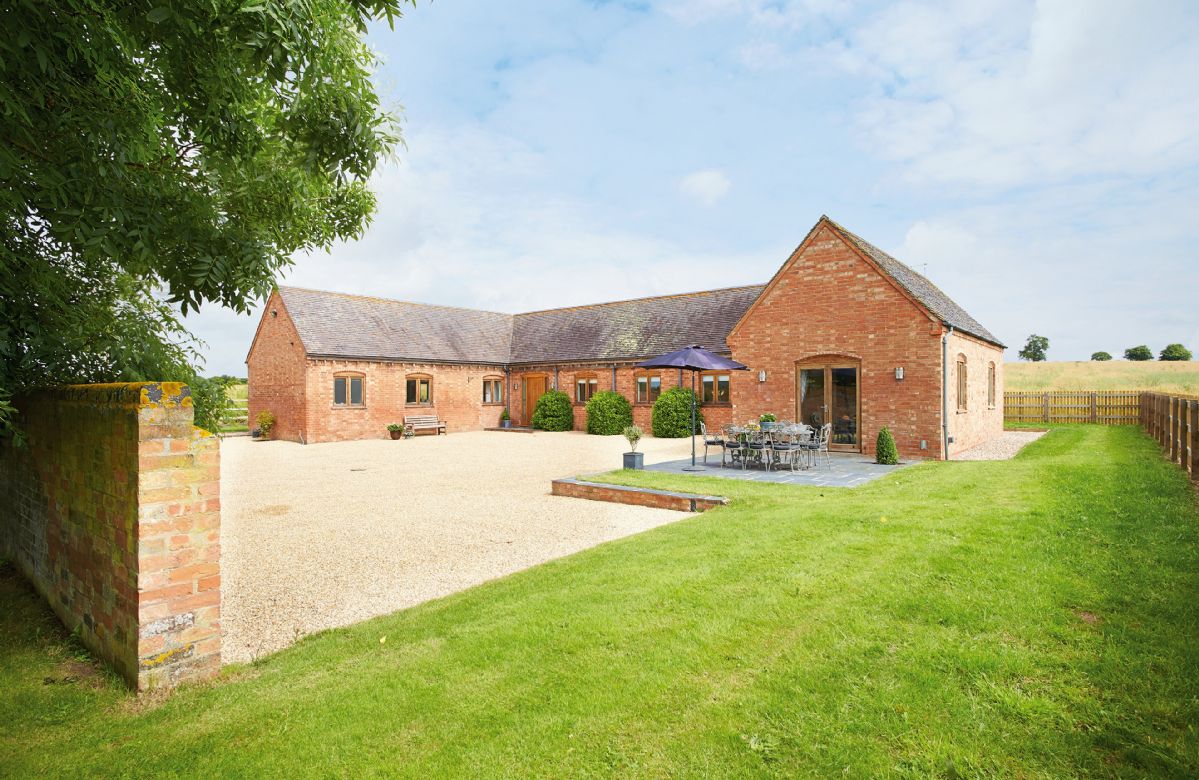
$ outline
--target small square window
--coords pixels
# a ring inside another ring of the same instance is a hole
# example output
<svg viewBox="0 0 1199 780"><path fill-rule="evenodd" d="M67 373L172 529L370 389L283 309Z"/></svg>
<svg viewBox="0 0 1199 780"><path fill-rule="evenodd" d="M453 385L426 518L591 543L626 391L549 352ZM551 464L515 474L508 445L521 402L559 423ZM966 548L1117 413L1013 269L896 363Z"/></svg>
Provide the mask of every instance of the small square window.
<svg viewBox="0 0 1199 780"><path fill-rule="evenodd" d="M411 377L406 379L406 395L405 400L407 404L427 404L431 403L431 378L427 377Z"/></svg>
<svg viewBox="0 0 1199 780"><path fill-rule="evenodd" d="M357 376L339 376L334 378L334 395L333 404L339 406L362 406L364 402L364 378Z"/></svg>

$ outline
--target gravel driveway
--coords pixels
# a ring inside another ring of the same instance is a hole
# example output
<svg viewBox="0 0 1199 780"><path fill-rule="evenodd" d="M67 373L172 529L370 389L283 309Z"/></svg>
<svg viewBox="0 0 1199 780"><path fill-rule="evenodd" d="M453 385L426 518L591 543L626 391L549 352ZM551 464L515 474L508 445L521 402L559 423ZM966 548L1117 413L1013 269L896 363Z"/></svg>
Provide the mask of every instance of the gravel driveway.
<svg viewBox="0 0 1199 780"><path fill-rule="evenodd" d="M222 441L222 614L225 662L241 662L283 648L305 634L391 612L611 540L682 518L678 512L550 496L551 479L616 468L627 445L622 437L600 437L577 433L519 433L472 432L402 441L378 440L311 445L232 438ZM640 447L649 462L676 459L690 452L687 440L644 439Z"/></svg>

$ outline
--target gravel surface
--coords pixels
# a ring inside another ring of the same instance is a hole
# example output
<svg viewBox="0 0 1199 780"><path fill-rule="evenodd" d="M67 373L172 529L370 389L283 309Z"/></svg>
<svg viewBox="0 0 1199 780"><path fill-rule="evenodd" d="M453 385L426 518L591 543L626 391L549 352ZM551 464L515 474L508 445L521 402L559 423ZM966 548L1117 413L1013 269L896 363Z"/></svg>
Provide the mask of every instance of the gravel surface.
<svg viewBox="0 0 1199 780"><path fill-rule="evenodd" d="M1004 431L1002 435L980 445L953 456L954 460L978 461L993 460L1007 460L1015 456L1023 447L1045 435L1046 431Z"/></svg>
<svg viewBox="0 0 1199 780"><path fill-rule="evenodd" d="M471 432L401 441L378 440L310 445L231 438L222 441L222 615L225 662L241 662L283 648L308 633L385 614L608 541L681 519L684 513L550 496L551 479L618 468L627 445L622 437L600 437L577 433L533 433ZM639 446L648 464L688 455L689 441L647 439Z"/></svg>

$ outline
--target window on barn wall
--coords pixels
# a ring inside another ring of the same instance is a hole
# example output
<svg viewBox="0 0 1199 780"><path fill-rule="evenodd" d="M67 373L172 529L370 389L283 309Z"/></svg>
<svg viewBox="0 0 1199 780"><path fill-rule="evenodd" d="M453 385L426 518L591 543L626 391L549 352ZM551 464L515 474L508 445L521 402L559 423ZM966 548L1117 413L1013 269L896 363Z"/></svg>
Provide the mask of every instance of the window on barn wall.
<svg viewBox="0 0 1199 780"><path fill-rule="evenodd" d="M360 375L334 375L333 402L335 406L364 406L364 377Z"/></svg>
<svg viewBox="0 0 1199 780"><path fill-rule="evenodd" d="M730 375L723 373L702 374L701 381L701 404L730 404Z"/></svg>
<svg viewBox="0 0 1199 780"><path fill-rule="evenodd" d="M482 402L485 404L502 404L503 400L503 380L499 377L485 377L483 381L483 397Z"/></svg>
<svg viewBox="0 0 1199 780"><path fill-rule="evenodd" d="M425 375L409 375L406 379L406 392L405 403L411 405L432 404L432 395L431 391L432 383L432 377Z"/></svg>
<svg viewBox="0 0 1199 780"><path fill-rule="evenodd" d="M653 403L660 396L661 390L661 377L655 374L653 375L640 375L636 377L636 384L635 399L636 403Z"/></svg>
<svg viewBox="0 0 1199 780"><path fill-rule="evenodd" d="M957 359L957 409L964 412L968 407L968 398L967 365L965 356L959 355Z"/></svg>
<svg viewBox="0 0 1199 780"><path fill-rule="evenodd" d="M575 382L576 392L576 403L586 403L595 393L598 389L598 379L596 375L591 374L589 375L578 375Z"/></svg>
<svg viewBox="0 0 1199 780"><path fill-rule="evenodd" d="M993 361L988 364L988 408L995 408L996 402L996 367Z"/></svg>

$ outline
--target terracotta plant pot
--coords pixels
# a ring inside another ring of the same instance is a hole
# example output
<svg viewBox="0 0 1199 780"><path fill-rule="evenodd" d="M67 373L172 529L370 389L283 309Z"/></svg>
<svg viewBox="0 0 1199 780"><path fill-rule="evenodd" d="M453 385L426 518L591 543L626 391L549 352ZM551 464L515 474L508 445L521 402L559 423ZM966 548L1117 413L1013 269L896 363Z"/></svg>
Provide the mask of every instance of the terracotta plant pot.
<svg viewBox="0 0 1199 780"><path fill-rule="evenodd" d="M395 430L389 431L390 437L393 440L397 440L401 439L403 433L402 429L400 430Z"/></svg>

